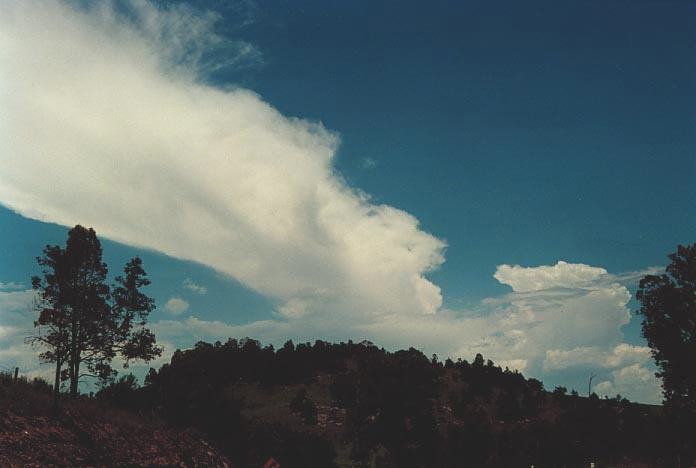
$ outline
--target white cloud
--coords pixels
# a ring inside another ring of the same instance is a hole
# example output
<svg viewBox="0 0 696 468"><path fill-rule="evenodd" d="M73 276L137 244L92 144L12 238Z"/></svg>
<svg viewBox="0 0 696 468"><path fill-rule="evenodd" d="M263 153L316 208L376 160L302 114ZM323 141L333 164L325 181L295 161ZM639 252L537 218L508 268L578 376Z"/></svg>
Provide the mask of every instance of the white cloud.
<svg viewBox="0 0 696 468"><path fill-rule="evenodd" d="M188 302L179 297L172 297L165 303L164 308L169 312L174 315L179 315L188 310L189 306Z"/></svg>
<svg viewBox="0 0 696 468"><path fill-rule="evenodd" d="M25 343L25 338L36 333L33 323L37 313L34 309L35 290L30 289L18 291L0 291L0 368L7 370L18 366L22 375L41 369L37 357L39 350L34 349L29 345Z"/></svg>
<svg viewBox="0 0 696 468"><path fill-rule="evenodd" d="M658 404L662 401L662 391L660 381L655 377L654 372L638 364L633 364L611 372L613 379L600 382L593 388L594 392L601 396L615 397L618 393L625 397L627 396L631 399L643 402Z"/></svg>
<svg viewBox="0 0 696 468"><path fill-rule="evenodd" d="M504 284L511 286L514 292L530 292L562 287L565 288L582 287L608 273L605 269L582 264L571 264L560 260L556 265L526 268L518 265L499 265L494 275L497 280Z"/></svg>
<svg viewBox="0 0 696 468"><path fill-rule="evenodd" d="M14 282L9 282L5 283L1 281L0 282L0 291L3 290L15 290L24 289L24 285Z"/></svg>
<svg viewBox="0 0 696 468"><path fill-rule="evenodd" d="M645 346L636 346L625 343L620 343L612 349L598 346L590 347L579 347L567 350L563 350L559 349L546 351L546 356L543 364L544 370L557 370L575 367L591 367L609 369L613 369L631 364L643 364L649 361L651 356L650 348Z"/></svg>
<svg viewBox="0 0 696 468"><path fill-rule="evenodd" d="M512 293L483 302L477 311L443 311L441 290L425 276L443 263L445 242L423 231L415 217L391 206L374 204L367 195L348 186L336 172L332 162L340 138L317 123L284 116L254 93L243 89L220 89L204 83L205 73L211 70L211 49L219 56L222 43L233 67L255 55L253 46L225 41L210 32L216 16L177 6L158 11L147 2L132 0L128 19L106 3L81 11L59 1L0 2L0 203L28 217L69 226L80 223L94 227L100 235L131 245L150 248L169 255L205 264L278 301L278 319L235 326L193 318L159 323L157 329L167 343L178 346L182 336L252 336L275 342L287 339L368 339L392 347L414 346L446 356L471 358L475 353L525 369L530 376L543 376L548 349L553 353L547 369L596 349L597 362L635 363L621 368L641 369L640 351L623 347L622 327L631 319L626 305L631 297L622 278L598 267L563 262L529 268L516 265L499 265L494 278L512 287ZM3 316L3 333L10 336L23 315L16 309ZM613 374L612 386L645 374L634 370ZM188 305L182 298L172 298L174 309L182 313ZM9 350L9 339L4 337L0 347Z"/></svg>
<svg viewBox="0 0 696 468"><path fill-rule="evenodd" d="M443 262L444 242L421 230L417 218L390 206L372 204L368 195L348 187L335 172L332 160L340 139L320 124L284 116L252 92L242 89L218 89L198 79L210 41L211 16L185 8L156 9L144 2L132 2L128 21L106 4L80 11L57 1L1 3L0 10L0 202L25 216L70 226L78 222L95 228L98 234L130 245L151 248L178 258L197 261L233 277L254 290L277 300L285 311L302 301L306 313L363 310L373 314L434 314L442 304L441 289L424 276Z"/></svg>
<svg viewBox="0 0 696 468"><path fill-rule="evenodd" d="M308 303L298 298L293 298L278 308L278 311L281 316L289 318L299 318L307 314L308 308Z"/></svg>
<svg viewBox="0 0 696 468"><path fill-rule="evenodd" d="M626 384L626 373L617 373L621 369L636 365L647 370L651 364L649 348L625 343L621 327L630 321L627 304L631 296L626 287L617 282L617 275L601 274L593 281L583 281L580 287L572 280L567 283L556 282L556 288L522 293L516 292L483 301L477 310L463 311L442 310L430 315L387 314L376 316L355 311L349 315L336 310L320 315L307 314L302 301L293 302L279 312L279 319L233 325L191 317L184 321L163 321L153 325L158 335L182 347L192 346L197 340L224 340L228 337L250 337L279 346L287 339L298 341L312 341L318 338L331 341L367 339L391 349L413 346L427 353L436 353L441 357L460 357L470 360L479 352L499 365L522 371L529 377L535 377L547 382L569 372L584 380L587 369L610 373L609 384L618 376L622 395L635 400L652 403L659 402L659 394ZM648 384L651 388L659 387L659 381L651 376Z"/></svg>
<svg viewBox="0 0 696 468"><path fill-rule="evenodd" d="M6 322L10 316L18 313L23 314L28 311L33 311L34 298L36 297L36 292L31 289L18 291L0 291L0 309L3 314L1 318Z"/></svg>
<svg viewBox="0 0 696 468"><path fill-rule="evenodd" d="M201 285L194 283L190 278L186 278L183 283L184 288L185 288L195 293L200 295L204 295L207 294L207 288Z"/></svg>
<svg viewBox="0 0 696 468"><path fill-rule="evenodd" d="M478 310L464 311L439 310L436 314L424 315L349 313L331 309L320 315L307 313L303 301L291 302L279 314L279 319L232 325L221 320L208 320L192 316L182 320L163 320L150 324L159 342L166 347L165 356L150 364L136 363L133 369L142 377L149 367L156 367L167 361L174 349L191 347L198 340L212 341L249 336L278 346L290 338L297 342L312 341L318 338L330 341L367 339L391 349L414 346L428 353L436 353L443 359L447 357L471 359L479 352L499 365L522 371L525 375L547 381L559 372L572 372L584 375L588 369L598 372L603 380L594 388L598 393L612 396L619 393L633 400L652 403L660 402L659 381L653 375L648 347L624 344L620 327L629 320L626 307L630 294L611 277L595 281L580 288L560 287L553 291L548 290L523 293L513 293L483 301ZM0 292L0 355L13 363L19 362L24 372L42 371L36 359L36 351L23 344L23 339L31 330L33 290Z"/></svg>
<svg viewBox="0 0 696 468"><path fill-rule="evenodd" d="M528 359L513 359L509 360L502 360L495 363L503 369L507 368L511 370L516 370L523 373L526 369L528 364Z"/></svg>

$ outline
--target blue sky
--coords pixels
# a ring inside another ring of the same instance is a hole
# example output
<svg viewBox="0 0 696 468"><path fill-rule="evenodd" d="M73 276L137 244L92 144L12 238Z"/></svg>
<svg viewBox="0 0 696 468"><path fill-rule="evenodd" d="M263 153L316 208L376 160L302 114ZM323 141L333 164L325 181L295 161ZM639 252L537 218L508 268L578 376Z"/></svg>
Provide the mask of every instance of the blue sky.
<svg viewBox="0 0 696 468"><path fill-rule="evenodd" d="M103 238L106 261L115 274L131 256L140 255L153 282L150 291L159 304L151 322L168 349L244 333L279 345L286 339L370 339L390 347L417 346L425 352L472 358L476 351L547 382L582 389L591 372L599 373L597 392L624 394L643 401L659 401L659 387L636 318L627 317L638 277L663 264L678 243L691 243L696 226L696 137L693 130L696 119L696 4L669 1L431 2L426 9L418 2L199 2L193 3L131 1L85 7L75 3L4 3L0 53L0 230L0 315L0 365L19 364L36 373L33 355L19 343L28 319L26 288L43 244L64 242L68 227L80 222L94 227Z"/></svg>

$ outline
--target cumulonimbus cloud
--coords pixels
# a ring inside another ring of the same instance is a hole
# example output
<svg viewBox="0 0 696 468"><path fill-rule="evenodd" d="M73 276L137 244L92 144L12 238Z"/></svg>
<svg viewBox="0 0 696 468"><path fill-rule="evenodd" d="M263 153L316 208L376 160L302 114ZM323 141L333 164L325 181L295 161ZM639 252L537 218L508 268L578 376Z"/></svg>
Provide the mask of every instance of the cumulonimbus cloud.
<svg viewBox="0 0 696 468"><path fill-rule="evenodd" d="M57 1L2 2L0 14L0 203L25 216L66 225L80 223L94 227L100 235L131 245L151 248L177 258L197 261L233 277L254 290L279 300L278 313L296 317L324 310L360 310L369 313L433 314L442 306L441 290L424 276L443 262L444 242L420 229L418 219L395 207L373 204L367 195L348 186L334 170L332 160L340 138L319 123L284 116L254 93L243 89L223 89L204 84L198 71L202 48L211 46L210 16L187 8L157 9L143 1L133 1L127 18L105 1L90 9L79 9Z"/></svg>
<svg viewBox="0 0 696 468"><path fill-rule="evenodd" d="M512 288L512 293L483 302L479 311L443 311L441 290L425 276L443 263L445 242L421 230L417 219L395 207L374 204L367 195L348 186L334 170L332 160L340 138L319 123L284 116L250 90L218 88L205 83L200 71L210 68L203 52L223 40L210 33L214 16L178 6L158 10L143 0L130 1L131 15L124 17L106 1L84 10L57 1L9 0L0 4L0 203L28 217L67 225L80 223L94 227L100 235L131 245L151 248L172 256L205 264L278 301L278 319L233 326L191 317L154 323L153 328L169 348L194 344L189 340L247 334L264 340L367 338L390 347L414 346L446 356L470 358L477 352L534 376L588 362L614 373L599 389L631 393L631 386L657 382L643 365L644 349L622 347L622 328L631 318L626 306L631 296L622 281L602 268L562 262L528 268L501 264L494 277ZM30 300L32 291L0 292L0 353L30 352L21 340L32 323L12 302ZM238 42L228 49L231 65L259 56L252 46ZM639 394L642 401L657 401L659 394Z"/></svg>

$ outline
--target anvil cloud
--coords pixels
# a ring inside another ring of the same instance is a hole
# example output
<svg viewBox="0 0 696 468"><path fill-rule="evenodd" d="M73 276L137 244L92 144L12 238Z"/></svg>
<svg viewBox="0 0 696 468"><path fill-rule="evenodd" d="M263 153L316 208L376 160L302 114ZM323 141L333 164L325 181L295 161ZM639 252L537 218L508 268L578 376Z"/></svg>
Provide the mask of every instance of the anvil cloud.
<svg viewBox="0 0 696 468"><path fill-rule="evenodd" d="M0 5L0 202L23 215L68 226L80 223L94 227L100 235L131 245L150 248L174 257L203 263L278 301L278 313L294 318L327 310L361 310L371 313L434 314L442 304L440 289L424 276L443 262L444 242L421 230L417 219L395 207L373 204L367 195L349 187L333 170L332 161L340 138L319 123L284 116L250 90L222 89L205 84L200 78L201 49L213 43L212 17L183 7L157 10L146 2L131 2L131 16L120 15L108 2L84 11L58 2L9 2ZM236 48L234 53L244 55L249 48Z"/></svg>

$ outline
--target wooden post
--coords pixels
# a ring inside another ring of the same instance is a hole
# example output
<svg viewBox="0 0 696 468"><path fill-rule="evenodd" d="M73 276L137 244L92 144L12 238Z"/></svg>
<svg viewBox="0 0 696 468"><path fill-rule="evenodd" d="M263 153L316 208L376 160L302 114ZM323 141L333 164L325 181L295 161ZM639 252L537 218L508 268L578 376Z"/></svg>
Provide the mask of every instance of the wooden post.
<svg viewBox="0 0 696 468"><path fill-rule="evenodd" d="M16 382L18 378L18 374L19 368L15 366L13 378L13 383L17 383Z"/></svg>

